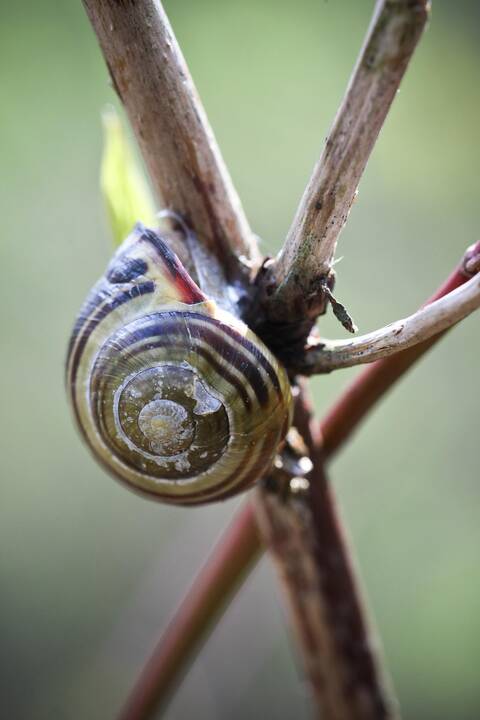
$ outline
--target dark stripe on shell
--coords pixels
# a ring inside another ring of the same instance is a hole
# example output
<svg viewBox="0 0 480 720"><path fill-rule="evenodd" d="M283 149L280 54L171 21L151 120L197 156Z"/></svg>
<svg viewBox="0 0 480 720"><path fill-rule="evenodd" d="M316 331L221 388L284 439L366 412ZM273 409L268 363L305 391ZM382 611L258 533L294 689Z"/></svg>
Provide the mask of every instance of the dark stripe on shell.
<svg viewBox="0 0 480 720"><path fill-rule="evenodd" d="M121 257L114 260L107 269L106 278L112 284L126 283L131 282L140 276L146 274L148 269L147 263L142 258L132 258L119 256Z"/></svg>
<svg viewBox="0 0 480 720"><path fill-rule="evenodd" d="M267 405L269 400L269 391L264 379L250 357L239 351L245 340L239 333L232 335L239 347L229 345L215 330L219 327L223 330L225 326L219 321L202 314L187 312L167 312L148 315L139 318L144 324L139 328L128 334L124 334L116 344L117 353L140 341L153 337L165 337L165 344L169 345L169 339L179 334L184 334L184 321L190 323L188 327L190 336L194 339L204 340L225 360L225 367L221 366L222 374L226 372L229 364L244 376L251 386L261 406ZM212 324L212 328L205 327L205 324ZM193 346L191 350L198 350ZM128 328L128 324L124 329Z"/></svg>
<svg viewBox="0 0 480 720"><path fill-rule="evenodd" d="M266 471L269 469L266 460L266 456L270 454L270 448L277 444L281 437L277 433L272 431L266 438L263 438L263 447L258 458L245 477L239 482L233 482L236 475L242 474L239 471L243 462L236 468L223 480L213 487L206 488L198 491L176 496L168 493L154 493L140 488L127 480L125 482L127 486L141 494L145 494L160 501L178 505L198 505L207 503L213 500L224 500L246 489Z"/></svg>
<svg viewBox="0 0 480 720"><path fill-rule="evenodd" d="M267 373L278 395L281 396L282 392L277 374L274 368L265 356L253 342L242 336L233 328L225 324L220 322L219 325L224 332L231 337L237 339L255 358L262 366Z"/></svg>
<svg viewBox="0 0 480 720"><path fill-rule="evenodd" d="M281 397L282 393L278 377L276 371L262 352L256 345L236 330L218 319L203 315L186 312L185 315L193 319L201 320L214 326L236 341L241 347L249 351L267 373L278 395ZM261 375L253 363L250 357L246 356L242 356L244 363L255 371L255 376L251 377L247 375L247 379L251 382L252 386L260 400L261 404L268 401L268 389ZM243 373L245 365L240 364L240 357L236 350L232 348L231 355L227 360ZM226 347L226 343L222 342L222 347ZM258 387L260 395L257 394L256 387ZM263 392L267 390L267 397ZM265 401L262 403L261 395Z"/></svg>
<svg viewBox="0 0 480 720"><path fill-rule="evenodd" d="M196 313L186 312L182 313L170 313L170 315L183 318L191 323L189 327L191 335L207 341L227 363L243 374L251 386L261 406L268 404L269 395L268 388L261 374L250 357L240 352L238 347L250 349L251 343L239 333L228 327L218 319ZM227 334L238 343L237 347L230 345L215 331L219 329L225 332L225 328L232 331ZM271 367L276 379L275 387L279 384L274 371ZM205 327L205 323L211 325L211 329ZM191 332L195 329L195 333Z"/></svg>
<svg viewBox="0 0 480 720"><path fill-rule="evenodd" d="M222 358L225 363L232 366L244 376L251 386L261 406L268 406L269 398L269 391L264 379L249 357L238 351L238 348L225 343L224 339L211 329L198 325L197 327L201 332L198 333L202 340L206 341Z"/></svg>
<svg viewBox="0 0 480 720"><path fill-rule="evenodd" d="M228 368L220 363L210 354L206 348L198 347L194 351L203 357L212 366L215 371L234 387L241 398L247 410L251 412L252 406L251 399L246 390L241 380L236 376L229 372ZM128 357L132 359L146 351L162 347L168 347L173 350L178 349L182 349L182 346L171 342L171 337L165 337L143 345L138 345L134 350L129 352ZM102 388L101 381L106 379L106 372L108 368L108 362L103 362L99 367L95 366L93 370L94 374L91 383L91 391L92 395L101 393ZM117 346L119 352L129 346L121 347ZM136 337L133 345L142 338Z"/></svg>
<svg viewBox="0 0 480 720"><path fill-rule="evenodd" d="M123 245L117 252L107 268L105 275L91 291L78 316L71 334L67 351L66 368L67 372L71 354L78 336L96 308L107 300L111 291L106 282L114 285L131 282L137 278L148 273L148 264L141 258L131 257L130 253L135 252L136 243L148 242L155 250L162 262L162 266L167 272L170 280L181 297L181 301L187 304L193 304L205 302L205 296L191 278L176 255L168 246L164 240L153 231L147 228L141 223L136 223L131 235L135 236L135 244L129 244L122 250ZM143 287L147 283L138 283L135 287ZM131 299L127 297L124 302ZM133 294L132 298L138 295Z"/></svg>
<svg viewBox="0 0 480 720"><path fill-rule="evenodd" d="M74 348L75 343L82 329L93 313L111 297L111 291L103 277L91 290L87 298L83 304L77 317L71 334L67 350L66 363L66 371L67 373L71 354Z"/></svg>
<svg viewBox="0 0 480 720"><path fill-rule="evenodd" d="M105 303L96 313L87 320L83 330L74 349L71 365L71 371L70 376L72 385L73 384L81 357L83 351L91 334L103 319L120 306L138 297L154 292L155 288L155 284L152 280L132 286L129 290L120 293L109 302Z"/></svg>
<svg viewBox="0 0 480 720"><path fill-rule="evenodd" d="M169 247L163 239L153 231L143 226L140 240L147 242L154 247L164 266L169 276L172 283L180 294L183 302L187 304L197 304L205 301L206 297L187 272L177 256Z"/></svg>
<svg viewBox="0 0 480 720"><path fill-rule="evenodd" d="M267 470L266 456L270 454L270 448L277 444L281 437L273 430L266 438L262 438L263 447L256 461L240 483L233 481L236 476L241 474L241 468L243 461L225 478L217 484L208 488L179 495L173 495L168 492L157 492L142 488L129 479L116 473L110 466L100 459L101 464L113 477L134 492L142 496L146 496L158 501L176 505L191 505L204 504L216 500L224 500L246 489Z"/></svg>

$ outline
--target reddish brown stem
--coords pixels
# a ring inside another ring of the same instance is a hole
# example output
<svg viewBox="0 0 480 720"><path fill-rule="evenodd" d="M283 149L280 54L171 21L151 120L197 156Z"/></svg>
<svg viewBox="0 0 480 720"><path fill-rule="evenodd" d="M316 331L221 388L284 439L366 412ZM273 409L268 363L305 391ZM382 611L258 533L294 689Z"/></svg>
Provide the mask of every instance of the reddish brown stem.
<svg viewBox="0 0 480 720"><path fill-rule="evenodd" d="M167 699L173 687L179 680L202 641L227 605L258 556L262 547L253 510L250 504L246 504L238 512L225 532L216 544L212 553L194 581L140 675L120 715L118 720L142 720L148 717L159 704Z"/></svg>
<svg viewBox="0 0 480 720"><path fill-rule="evenodd" d="M121 720L143 720L154 707L164 702L207 636L216 618L224 611L249 569L260 555L262 544L257 528L254 509L248 500L212 550L209 558L189 589L138 680L121 715ZM321 422L312 429L312 440L319 444L319 438L323 439L323 460L329 460L352 434L361 421L373 407L402 376L441 336L437 337L389 358L376 362L361 373L346 390ZM431 302L446 294L465 282L478 267L471 259L480 256L480 241L468 250L460 265L427 302ZM329 493L325 487L322 492Z"/></svg>

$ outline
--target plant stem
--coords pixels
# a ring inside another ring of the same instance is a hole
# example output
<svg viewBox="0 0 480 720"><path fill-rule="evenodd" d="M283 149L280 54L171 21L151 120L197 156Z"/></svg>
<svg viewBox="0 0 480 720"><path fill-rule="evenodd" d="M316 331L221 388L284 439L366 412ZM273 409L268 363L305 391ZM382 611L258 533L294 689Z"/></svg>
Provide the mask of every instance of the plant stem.
<svg viewBox="0 0 480 720"><path fill-rule="evenodd" d="M301 374L306 375L329 372L333 370L367 363L391 356L428 340L432 337L438 335L454 325L480 307L480 276L476 275L466 283L419 310L412 315L373 332L350 340L331 341L323 338L307 348L304 356L295 369Z"/></svg>
<svg viewBox="0 0 480 720"><path fill-rule="evenodd" d="M235 595L250 569L261 554L262 542L257 528L253 504L247 500L211 552L209 558L183 599L159 642L155 651L144 667L121 716L121 720L145 720L149 709L165 703L172 688L177 684L212 629L216 620ZM310 429L312 440L322 449L324 462L329 461L352 435L366 416L391 388L445 333L441 334L400 353L374 363L362 371L334 404L320 423L312 423ZM480 241L469 249L459 265L425 304L433 302L459 287L471 277L469 266L478 270L478 258L480 254Z"/></svg>
<svg viewBox="0 0 480 720"><path fill-rule="evenodd" d="M245 504L233 518L227 530L218 541L214 550L198 574L140 675L120 715L118 720L142 720L150 716L153 711L167 700L172 690L186 670L192 657L239 587L260 553L262 547L252 506Z"/></svg>
<svg viewBox="0 0 480 720"><path fill-rule="evenodd" d="M260 260L257 246L222 158L180 49L161 4L155 0L137 0L133 2L119 2L115 0L84 0L84 5L97 36L116 91L124 105L143 154L156 193L167 208L179 213L198 238L221 262L228 276L248 278L253 264Z"/></svg>
<svg viewBox="0 0 480 720"><path fill-rule="evenodd" d="M323 311L325 299L322 289L330 273L338 237L345 223L361 177L392 102L427 21L429 8L429 0L378 0L371 23L344 98L326 142L324 149L303 196L281 252L269 267L263 281L266 292L264 305L266 314L275 321L294 322L307 316L313 318Z"/></svg>
<svg viewBox="0 0 480 720"><path fill-rule="evenodd" d="M334 455L351 436L366 416L386 394L431 347L443 337L445 331L440 334L388 358L373 363L360 373L343 392L317 426L326 457ZM470 263L480 256L480 240L468 249L458 266L430 298L424 303L424 307L449 294L468 281L473 271L468 269Z"/></svg>
<svg viewBox="0 0 480 720"><path fill-rule="evenodd" d="M287 489L262 482L255 496L259 523L268 548L272 553L281 580L285 589L302 659L314 699L315 715L323 720L384 720L396 716L380 667L377 642L372 642L373 630L367 619L352 561L352 551L345 539L332 490L325 476L323 450L311 433L311 410L305 403L299 402L295 424L306 444L313 466L307 481L294 478Z"/></svg>

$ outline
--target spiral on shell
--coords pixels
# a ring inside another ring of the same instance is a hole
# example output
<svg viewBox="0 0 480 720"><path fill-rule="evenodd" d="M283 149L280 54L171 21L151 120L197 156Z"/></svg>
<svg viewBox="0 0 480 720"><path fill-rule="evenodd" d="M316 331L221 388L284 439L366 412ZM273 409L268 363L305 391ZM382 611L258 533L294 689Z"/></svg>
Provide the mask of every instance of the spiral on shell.
<svg viewBox="0 0 480 720"><path fill-rule="evenodd" d="M95 456L116 477L138 491L172 504L195 504L223 499L250 486L270 465L290 423L292 401L287 373L265 346L246 325L205 297L161 237L139 224L113 257L105 274L89 294L73 330L67 358L67 386L78 427Z"/></svg>

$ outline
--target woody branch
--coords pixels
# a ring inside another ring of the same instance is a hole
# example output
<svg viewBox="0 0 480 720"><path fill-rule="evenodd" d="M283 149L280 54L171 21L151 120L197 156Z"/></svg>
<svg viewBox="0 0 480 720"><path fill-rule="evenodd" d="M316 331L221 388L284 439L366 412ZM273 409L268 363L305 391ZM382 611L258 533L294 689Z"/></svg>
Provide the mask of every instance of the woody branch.
<svg viewBox="0 0 480 720"><path fill-rule="evenodd" d="M338 237L345 223L361 177L394 97L428 18L429 2L425 0L378 0L373 17L344 98L327 139L322 153L304 193L282 250L270 266L262 281L265 293L264 310L268 318L291 323L308 316L314 319L323 310L325 299L322 288L329 277Z"/></svg>
<svg viewBox="0 0 480 720"><path fill-rule="evenodd" d="M325 472L323 447L316 438L311 406L305 394L305 383L301 383L297 399L294 422L301 435L296 445L292 442L282 455L282 464L260 483L254 494L254 504L264 540L275 564L288 602L290 620L296 633L298 646L315 704L315 717L331 720L392 720L397 717L396 703L383 671L381 654L373 625L366 610L349 546L337 508L334 494ZM292 448L298 452L306 452L310 460L310 468L292 457Z"/></svg>
<svg viewBox="0 0 480 720"><path fill-rule="evenodd" d="M216 256L223 266L229 279L242 279L247 282L253 265L259 262L258 249L214 137L183 56L161 4L153 0L138 0L134 2L118 2L114 0L83 0L86 10L97 36L115 89L125 108L140 147L156 193L163 205L182 216L202 244Z"/></svg>
<svg viewBox="0 0 480 720"><path fill-rule="evenodd" d="M333 370L371 362L384 358L423 342L451 327L480 307L480 276L477 274L466 283L435 302L421 309L409 317L397 321L383 328L353 339L335 341L323 339L307 347L304 355L298 364L297 371L305 375L329 372Z"/></svg>

